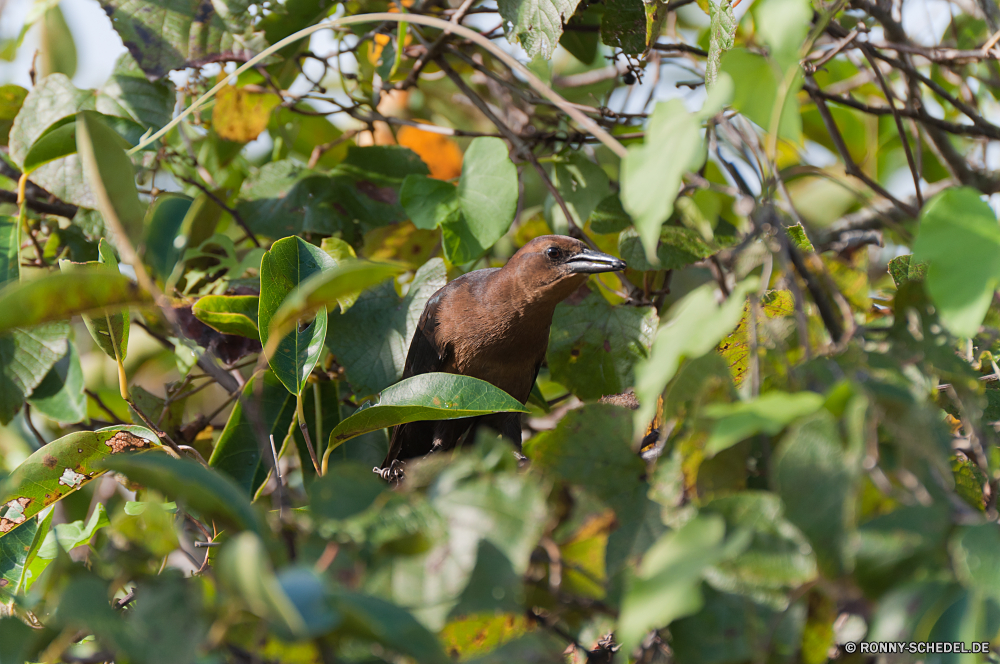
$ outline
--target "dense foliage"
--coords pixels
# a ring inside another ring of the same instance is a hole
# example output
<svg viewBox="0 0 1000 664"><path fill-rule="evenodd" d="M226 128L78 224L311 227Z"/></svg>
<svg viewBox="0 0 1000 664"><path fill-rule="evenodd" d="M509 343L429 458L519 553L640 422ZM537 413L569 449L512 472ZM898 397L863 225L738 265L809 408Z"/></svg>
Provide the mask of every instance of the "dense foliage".
<svg viewBox="0 0 1000 664"><path fill-rule="evenodd" d="M455 8L429 0L101 1L128 52L97 91L75 88L76 48L57 2L35 0L20 38L3 45L0 57L15 54L27 29L40 34L31 88L0 88L0 661L133 662L733 662L863 660L844 646L864 640L985 642L1000 638L1000 531L998 524L1000 385L1000 228L989 195L997 190L1000 9L991 0L942 2L870 0L710 0L467 0ZM398 382L416 319L435 290L469 269L501 265L526 241L545 233L571 234L628 261L625 275L597 275L556 310L546 362L527 407L476 379L434 373ZM370 471L386 454L387 426L502 411L523 412L528 468L519 468L509 443L486 434L461 451L410 462L402 485L391 487ZM327 19L375 13L379 19L353 18L255 57L288 36ZM921 657L979 662L974 654Z"/></svg>

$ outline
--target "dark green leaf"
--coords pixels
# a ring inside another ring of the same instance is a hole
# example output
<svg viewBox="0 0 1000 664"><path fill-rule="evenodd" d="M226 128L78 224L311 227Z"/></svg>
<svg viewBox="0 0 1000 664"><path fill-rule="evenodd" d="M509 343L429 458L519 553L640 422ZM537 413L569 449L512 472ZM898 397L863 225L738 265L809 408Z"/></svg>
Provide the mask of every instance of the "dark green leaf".
<svg viewBox="0 0 1000 664"><path fill-rule="evenodd" d="M192 207L192 199L184 195L172 193L165 193L156 197L147 212L145 220L145 260L150 266L154 275L165 282L170 277L174 267L183 254L183 250L187 247L187 238L183 233L183 223L188 212Z"/></svg>
<svg viewBox="0 0 1000 664"><path fill-rule="evenodd" d="M286 296L282 304L270 319L271 333L274 334L291 325L297 320L342 301L355 301L362 292L406 270L404 265L381 263L345 259L340 261L331 269L326 269L307 278Z"/></svg>
<svg viewBox="0 0 1000 664"><path fill-rule="evenodd" d="M243 490L230 479L194 461L177 459L161 454L118 456L105 460L102 467L122 473L132 480L177 500L201 514L218 518L239 528L259 533L263 532L263 522L253 508Z"/></svg>
<svg viewBox="0 0 1000 664"><path fill-rule="evenodd" d="M436 638L407 611L384 600L343 590L338 590L330 596L332 604L344 618L343 632L353 636L375 640L390 649L412 657L419 662L447 664L451 661L445 654Z"/></svg>
<svg viewBox="0 0 1000 664"><path fill-rule="evenodd" d="M552 171L552 181L564 200L575 225L582 228L595 209L610 193L610 185L608 176L600 166L580 154L573 153L564 161L557 162ZM561 208L550 195L546 202L552 222L551 227L558 234L567 234L570 227Z"/></svg>
<svg viewBox="0 0 1000 664"><path fill-rule="evenodd" d="M78 422L86 418L86 401L83 374L75 343L69 341L67 353L54 364L42 381L32 392L28 401L34 409L54 420L65 423Z"/></svg>
<svg viewBox="0 0 1000 664"><path fill-rule="evenodd" d="M81 431L70 434L50 443L30 456L5 480L0 490L0 538L23 522L105 472L102 463L121 452L156 447L160 442L147 428L129 425L119 425L95 431Z"/></svg>
<svg viewBox="0 0 1000 664"><path fill-rule="evenodd" d="M392 283L384 283L362 294L351 308L344 314L330 313L326 344L346 371L347 378L358 395L370 395L378 392L399 380L402 374L409 343L427 301L446 281L444 263L439 259L431 259L418 270L405 296L401 300Z"/></svg>
<svg viewBox="0 0 1000 664"><path fill-rule="evenodd" d="M320 517L331 519L346 519L362 512L372 505L387 489L387 485L369 468L356 463L349 462L332 464L323 476L315 481L309 488L311 512Z"/></svg>
<svg viewBox="0 0 1000 664"><path fill-rule="evenodd" d="M593 233L607 234L620 232L632 225L632 219L624 210L617 194L613 194L603 199L594 209L589 219Z"/></svg>
<svg viewBox="0 0 1000 664"><path fill-rule="evenodd" d="M261 342L267 349L271 331L272 318L284 303L287 296L309 277L319 273L325 268L334 267L334 262L325 252L297 237L276 241L262 259L260 272L261 292L259 302L258 323ZM299 394L304 387L306 380L320 358L327 329L327 313L325 308L319 308L313 321L303 329L295 329L285 335L267 358L275 374L292 394Z"/></svg>
<svg viewBox="0 0 1000 664"><path fill-rule="evenodd" d="M23 160L23 170L29 174L46 164L77 152L75 116L69 116L59 120L44 130L31 146ZM138 143L144 132L143 128L132 120L120 117L96 114L114 133L109 135L121 147L126 150Z"/></svg>
<svg viewBox="0 0 1000 664"><path fill-rule="evenodd" d="M70 331L68 323L57 322L26 329L17 329L0 334L0 424L8 424L20 409L26 399L43 380L57 361L67 353L67 337Z"/></svg>
<svg viewBox="0 0 1000 664"><path fill-rule="evenodd" d="M583 400L595 400L605 395L621 393L634 384L634 365L647 357L659 321L654 308L613 307L598 293L591 293L583 302L573 305L563 303L557 306L551 328L547 358L553 380L558 381Z"/></svg>
<svg viewBox="0 0 1000 664"><path fill-rule="evenodd" d="M422 175L410 175L404 180L400 194L400 202L410 219L417 228L431 230L435 229L454 215L459 214L459 204L456 185Z"/></svg>
<svg viewBox="0 0 1000 664"><path fill-rule="evenodd" d="M147 0L106 0L101 4L104 10L112 19L112 25L142 70L152 79L162 78L172 69L181 69L188 63L209 61L212 56L224 53L238 55L248 50L259 51L263 42L247 29L251 18L245 3L220 4L222 11L211 5L205 7L195 0L169 0L165 2L151 2Z"/></svg>
<svg viewBox="0 0 1000 664"><path fill-rule="evenodd" d="M173 84L167 79L150 81L136 63L131 54L125 53L119 57L109 79L101 86L97 99L97 110L103 114L132 119L144 128L158 130L169 122L172 117L176 98Z"/></svg>
<svg viewBox="0 0 1000 664"><path fill-rule="evenodd" d="M271 371L265 371L252 377L244 388L240 399L234 407L209 460L209 465L230 477L251 497L255 494L262 474L260 470L262 447L269 442L268 437L274 436L276 448L280 448L286 436L295 412L295 400ZM270 447L263 447L263 451L270 455ZM265 468L271 466L265 462Z"/></svg>
<svg viewBox="0 0 1000 664"><path fill-rule="evenodd" d="M499 0L498 7L508 35L524 48L530 58L540 55L543 59L550 59L559 41L563 26L575 12L579 0Z"/></svg>
<svg viewBox="0 0 1000 664"><path fill-rule="evenodd" d="M802 530L812 545L819 565L824 574L834 578L852 569L857 545L857 536L854 527L853 500L855 473L849 464L833 418L827 411L821 411L793 427L782 440L772 460L772 481L785 505L787 519Z"/></svg>
<svg viewBox="0 0 1000 664"><path fill-rule="evenodd" d="M639 1L627 0L609 0L606 5L600 31L602 42L608 46L621 48L625 55L638 56L646 50L646 19L643 2Z"/></svg>

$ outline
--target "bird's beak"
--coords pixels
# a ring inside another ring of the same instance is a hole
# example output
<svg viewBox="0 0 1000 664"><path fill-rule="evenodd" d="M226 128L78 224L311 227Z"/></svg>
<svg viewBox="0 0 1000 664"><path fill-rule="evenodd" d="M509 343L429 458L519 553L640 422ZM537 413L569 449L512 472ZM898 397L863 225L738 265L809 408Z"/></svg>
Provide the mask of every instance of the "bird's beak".
<svg viewBox="0 0 1000 664"><path fill-rule="evenodd" d="M565 264L570 272L584 274L599 273L624 270L627 266L625 261L610 255L588 249L585 249L567 260Z"/></svg>

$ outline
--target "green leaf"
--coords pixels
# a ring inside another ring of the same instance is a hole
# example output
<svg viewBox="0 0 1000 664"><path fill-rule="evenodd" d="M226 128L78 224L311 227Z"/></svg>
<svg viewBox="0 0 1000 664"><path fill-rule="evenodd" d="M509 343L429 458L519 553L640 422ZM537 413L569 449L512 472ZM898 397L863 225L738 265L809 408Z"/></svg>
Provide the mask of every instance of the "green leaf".
<svg viewBox="0 0 1000 664"><path fill-rule="evenodd" d="M754 5L752 9L758 33L768 47L771 58L776 61L782 71L798 64L799 52L808 34L813 16L813 8L807 0L764 0L764 2Z"/></svg>
<svg viewBox="0 0 1000 664"><path fill-rule="evenodd" d="M14 529L4 537L0 538L0 590L13 594L17 589L28 562L32 546L38 535L39 524L37 518L29 518L21 526Z"/></svg>
<svg viewBox="0 0 1000 664"><path fill-rule="evenodd" d="M834 578L853 569L857 538L854 526L854 487L856 474L845 452L833 417L827 411L821 411L796 425L786 434L772 459L771 479L785 505L787 518L803 532L812 544L820 568L826 576Z"/></svg>
<svg viewBox="0 0 1000 664"><path fill-rule="evenodd" d="M699 261L716 253L718 249L705 242L699 233L689 228L665 224L660 230L660 239L656 251L657 264L649 261L638 232L633 228L626 229L619 235L619 252L630 268L643 271L661 269L678 269Z"/></svg>
<svg viewBox="0 0 1000 664"><path fill-rule="evenodd" d="M735 35L738 24L735 18L732 3L728 0L709 0L710 14L711 18L709 48L705 77L706 85L709 89L714 86L718 78L720 61L723 54L734 46Z"/></svg>
<svg viewBox="0 0 1000 664"><path fill-rule="evenodd" d="M400 202L413 224L420 229L432 230L459 214L459 204L456 185L422 175L410 175L404 180L400 194Z"/></svg>
<svg viewBox="0 0 1000 664"><path fill-rule="evenodd" d="M677 302L671 309L667 319L659 328L648 360L636 368L636 394L641 407L634 412L635 430L643 431L653 418L658 398L676 372L682 358L694 359L712 350L737 324L742 313L747 293L757 287L756 279L751 278L737 285L728 299L721 306L716 304L714 293L716 286L708 283L696 289Z"/></svg>
<svg viewBox="0 0 1000 664"><path fill-rule="evenodd" d="M147 211L145 219L145 234L143 244L145 248L144 259L151 268L154 275L165 282L170 277L176 263L182 257L184 249L188 247L188 239L183 232L183 223L193 205L192 199L184 195L167 192L159 195L155 198Z"/></svg>
<svg viewBox="0 0 1000 664"><path fill-rule="evenodd" d="M603 199L593 210L589 219L591 230L595 233L604 234L619 233L632 225L632 220L623 208L618 194L613 194Z"/></svg>
<svg viewBox="0 0 1000 664"><path fill-rule="evenodd" d="M19 618L5 616L0 618L0 640L4 645L4 651L0 660L4 664L21 664L30 659L29 654L32 643L35 639L36 631L27 625Z"/></svg>
<svg viewBox="0 0 1000 664"><path fill-rule="evenodd" d="M160 444L155 435L146 428L130 425L120 425L92 431L75 432L50 443L32 454L11 473L0 487L0 538L49 506L106 472L101 463L122 452L155 447Z"/></svg>
<svg viewBox="0 0 1000 664"><path fill-rule="evenodd" d="M409 343L416 329L416 325L428 299L447 282L443 260L435 258L428 261L417 272L405 296L400 299L392 283L384 283L362 294L351 308L344 314L330 313L326 344L346 371L347 378L358 395L371 395L380 391L399 380L402 374Z"/></svg>
<svg viewBox="0 0 1000 664"><path fill-rule="evenodd" d="M540 55L546 59L551 58L563 32L562 27L576 11L579 0L499 0L498 7L509 39L512 35L514 40L522 46L530 58Z"/></svg>
<svg viewBox="0 0 1000 664"><path fill-rule="evenodd" d="M274 435L276 449L280 448L288 432L296 409L295 399L270 370L255 375L247 381L240 398L232 410L209 460L210 466L227 475L250 496L254 495L263 477L261 460L262 446L266 441L259 438L258 430L266 437ZM270 447L264 447L262 451L270 456Z"/></svg>
<svg viewBox="0 0 1000 664"><path fill-rule="evenodd" d="M461 219L448 219L442 225L442 240L446 257L453 264L462 264L478 259L498 240L508 231L516 213L518 197L518 179L516 166L511 162L506 145L501 139L493 137L480 137L473 140L465 154L458 190L458 201Z"/></svg>
<svg viewBox="0 0 1000 664"><path fill-rule="evenodd" d="M648 259L655 263L656 247L662 225L671 215L684 171L698 169L705 160L705 148L698 120L686 110L683 101L676 99L657 104L647 126L645 143L632 146L622 163L622 201L624 208L633 218Z"/></svg>
<svg viewBox="0 0 1000 664"><path fill-rule="evenodd" d="M117 134L102 121L98 113L82 112L77 115L76 126L76 141L87 182L97 200L97 208L112 229L121 229L135 247L141 238L146 207L139 201L132 162L119 143ZM122 242L111 235L112 243Z"/></svg>
<svg viewBox="0 0 1000 664"><path fill-rule="evenodd" d="M69 523L57 524L49 531L37 553L38 557L47 560L52 560L57 557L59 549L68 552L77 547L87 544L98 530L110 525L110 521L108 517L103 504L98 503L87 522L80 520Z"/></svg>
<svg viewBox="0 0 1000 664"><path fill-rule="evenodd" d="M86 419L86 396L84 390L83 373L75 342L68 342L66 354L54 364L45 377L31 393L28 401L34 409L54 420L64 423L74 423Z"/></svg>
<svg viewBox="0 0 1000 664"><path fill-rule="evenodd" d="M267 348L271 333L272 319L284 302L287 296L308 278L335 264L325 252L297 237L276 241L262 259L260 271L261 293L259 301L258 324L261 342ZM268 357L268 361L275 374L292 394L300 394L309 375L320 358L327 329L327 313L325 308L319 308L313 321L303 329L295 329L282 338L274 350Z"/></svg>
<svg viewBox="0 0 1000 664"><path fill-rule="evenodd" d="M216 330L224 334L237 335L253 339L259 339L259 333L257 325L259 302L259 296L228 296L214 295L200 298L192 307L192 312L197 319Z"/></svg>
<svg viewBox="0 0 1000 664"><path fill-rule="evenodd" d="M367 407L363 407L345 419L331 432L328 453L347 440L371 431L409 422L429 420L446 420L483 415L498 412L528 412L520 402L488 382L467 376L435 372L410 377L382 391L377 402Z"/></svg>
<svg viewBox="0 0 1000 664"><path fill-rule="evenodd" d="M0 290L0 310L7 312L0 320L0 332L18 328L25 328L51 321L67 319L80 314L95 314L106 309L117 309L133 304L148 304L151 300L141 292L135 284L125 277L94 268L85 268L66 273L54 273L29 281L11 284Z"/></svg>
<svg viewBox="0 0 1000 664"><path fill-rule="evenodd" d="M59 120L74 115L81 110L93 110L95 106L95 97L92 92L77 90L65 75L56 73L46 77L33 87L24 101L21 111L13 122L9 138L10 155L17 165L22 165L29 149L43 132ZM61 200L88 208L97 208L97 200L84 181L83 170L79 155L70 155L64 159L43 166L32 174L30 180L42 187Z"/></svg>
<svg viewBox="0 0 1000 664"><path fill-rule="evenodd" d="M747 534L732 536L725 542L725 522L718 515L699 515L679 528L664 535L646 552L634 578L623 597L616 636L625 652L631 652L650 629L665 627L678 618L696 613L704 603L700 588L702 576L710 566L741 551L748 543Z"/></svg>
<svg viewBox="0 0 1000 664"><path fill-rule="evenodd" d="M725 517L727 529L747 529L753 534L750 543L742 555L722 561L716 565L713 582L715 586L750 595L793 590L814 580L817 574L815 557L802 533L785 518L783 505L779 497L772 493L761 491L744 491L712 500L703 507L703 513L714 513Z"/></svg>
<svg viewBox="0 0 1000 664"><path fill-rule="evenodd" d="M12 84L7 84L0 87L0 146L7 146L9 142L9 135L14 120L18 114L29 91L20 86Z"/></svg>
<svg viewBox="0 0 1000 664"><path fill-rule="evenodd" d="M270 621L285 634L293 638L309 636L306 622L302 614L293 603L278 581L267 555L266 549L258 536L249 532L238 534L225 545L219 556L217 567L219 579L222 585L241 599L243 604L253 613Z"/></svg>
<svg viewBox="0 0 1000 664"><path fill-rule="evenodd" d="M621 48L625 55L638 56L646 50L646 17L644 3L640 0L609 0L606 4L600 31L602 42L611 47Z"/></svg>
<svg viewBox="0 0 1000 664"><path fill-rule="evenodd" d="M20 242L19 221L17 217L2 215L0 219L0 290L9 283L18 281L20 273L20 262L19 258Z"/></svg>
<svg viewBox="0 0 1000 664"><path fill-rule="evenodd" d="M38 77L43 78L53 73L60 73L72 78L77 71L77 60L76 47L72 33L59 6L55 5L49 8L44 14L39 22L40 28L40 43L38 67Z"/></svg>
<svg viewBox="0 0 1000 664"><path fill-rule="evenodd" d="M353 260L340 260L335 267L314 274L302 282L286 296L282 304L271 318L271 335L293 324L295 320L311 315L317 311L346 300L355 301L362 292L407 270L403 265Z"/></svg>
<svg viewBox="0 0 1000 664"><path fill-rule="evenodd" d="M961 527L953 536L949 547L956 575L966 587L981 592L995 599L1000 599L1000 533L994 523Z"/></svg>
<svg viewBox="0 0 1000 664"><path fill-rule="evenodd" d="M317 479L309 488L311 513L323 518L340 520L349 518L366 510L387 490L387 485L367 467L357 463L348 462L332 464L323 476Z"/></svg>
<svg viewBox="0 0 1000 664"><path fill-rule="evenodd" d="M142 70L152 79L158 79L175 69L183 69L188 63L207 62L211 57L222 53L238 56L247 51L260 51L264 42L247 28L252 18L244 2L204 6L196 0L168 0L164 2L153 2L149 0L105 0L101 3L104 10L112 19L112 25Z"/></svg>
<svg viewBox="0 0 1000 664"><path fill-rule="evenodd" d="M770 131L773 111L776 105L780 78L773 65L764 56L753 53L744 48L734 48L722 56L721 71L726 73L731 77L734 84L733 106L750 120L766 131ZM778 127L778 136L796 143L800 141L802 130L802 120L795 97L801 86L801 76L796 76L788 92Z"/></svg>
<svg viewBox="0 0 1000 664"><path fill-rule="evenodd" d="M107 115L132 119L145 129L159 130L172 119L176 96L173 84L167 78L156 81L149 80L129 53L124 53L118 59L110 76L98 92L96 110Z"/></svg>
<svg viewBox="0 0 1000 664"><path fill-rule="evenodd" d="M806 391L791 394L777 390L764 393L752 401L727 404L723 403L708 404L703 412L706 417L716 420L712 427L709 438L705 445L705 455L710 457L753 435L760 433L774 436L796 419L813 413L823 406L824 396Z"/></svg>
<svg viewBox="0 0 1000 664"><path fill-rule="evenodd" d="M329 596L332 604L344 618L344 633L357 637L372 639L390 649L411 657L418 662L434 664L447 664L452 661L444 652L436 637L432 634L406 610L384 600L344 590L338 590Z"/></svg>
<svg viewBox="0 0 1000 664"><path fill-rule="evenodd" d="M75 116L66 116L44 130L31 146L24 158L22 166L24 172L31 173L46 164L77 152ZM128 149L139 142L144 131L140 125L129 119L95 113L114 133L115 142L124 149Z"/></svg>
<svg viewBox="0 0 1000 664"><path fill-rule="evenodd" d="M954 334L961 337L972 337L977 333L989 307L1000 279L1000 226L989 204L981 200L978 192L969 188L957 187L945 190L927 202L921 213L919 232L914 244L914 253L909 262L929 262L925 280L927 292L936 307L942 323Z"/></svg>
<svg viewBox="0 0 1000 664"><path fill-rule="evenodd" d="M542 432L525 442L524 452L532 461L532 466L553 474L570 484L584 487L618 511L622 511L632 504L623 488L637 485L646 470L643 461L632 449L632 433L630 413L625 409L608 404L589 404L566 414L552 430ZM619 519L627 516L621 512Z"/></svg>
<svg viewBox="0 0 1000 664"><path fill-rule="evenodd" d="M241 529L262 533L265 527L242 489L228 478L194 461L183 459L176 459L163 454L150 455L133 455L111 458L104 461L103 467L123 474L130 479L176 500L203 515L218 518Z"/></svg>
<svg viewBox="0 0 1000 664"><path fill-rule="evenodd" d="M815 252L815 248L809 238L804 227L800 222L786 228L786 231L792 241L800 251L811 253Z"/></svg>
<svg viewBox="0 0 1000 664"><path fill-rule="evenodd" d="M582 228L594 210L610 193L610 185L608 176L600 166L580 154L572 153L567 160L556 162L552 172L552 181L564 200L576 226ZM550 195L546 200L546 205L552 220L551 228L558 234L566 234L569 230L569 225L561 208Z"/></svg>
<svg viewBox="0 0 1000 664"><path fill-rule="evenodd" d="M17 329L0 334L0 424L7 425L20 409L26 399L43 380L57 361L67 353L67 339L70 329L66 322L50 323L27 329Z"/></svg>
<svg viewBox="0 0 1000 664"><path fill-rule="evenodd" d="M582 400L595 400L605 395L621 393L634 384L634 365L647 358L658 322L655 309L648 307L612 307L600 293L591 293L579 304L571 305L564 302L557 306L552 322L547 357L552 379L562 384Z"/></svg>

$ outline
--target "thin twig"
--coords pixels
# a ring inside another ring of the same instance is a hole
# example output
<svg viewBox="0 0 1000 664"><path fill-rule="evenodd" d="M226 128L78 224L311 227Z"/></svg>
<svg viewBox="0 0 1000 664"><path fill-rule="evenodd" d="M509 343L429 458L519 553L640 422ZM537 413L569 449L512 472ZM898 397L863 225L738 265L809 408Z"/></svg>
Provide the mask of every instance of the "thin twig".
<svg viewBox="0 0 1000 664"><path fill-rule="evenodd" d="M242 217L235 209L230 207L212 191L207 187L200 183L194 180L180 176L175 176L180 180L199 189L210 199L217 205L230 215L256 247L263 247Z"/></svg>

